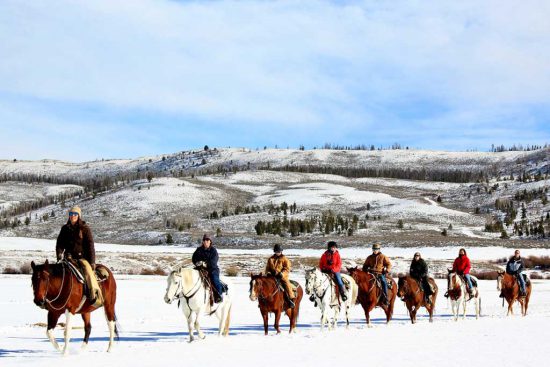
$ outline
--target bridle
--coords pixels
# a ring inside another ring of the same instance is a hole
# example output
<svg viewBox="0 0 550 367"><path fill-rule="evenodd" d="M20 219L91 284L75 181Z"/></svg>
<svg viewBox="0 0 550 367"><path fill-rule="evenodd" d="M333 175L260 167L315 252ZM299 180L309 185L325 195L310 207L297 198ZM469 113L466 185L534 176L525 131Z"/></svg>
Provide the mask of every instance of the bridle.
<svg viewBox="0 0 550 367"><path fill-rule="evenodd" d="M73 284L73 278L74 277L70 276L70 289L67 297L62 307L56 307L52 304L59 299L63 292L65 282L66 266L62 261L61 266L62 264L63 273L60 287L59 292L55 298L51 300L47 299L47 295L49 290L50 284L50 274L46 271L48 275L46 282L46 290L44 296L42 300L43 304L48 304L52 310L57 311L63 310L66 306L72 294ZM34 289L34 282L33 287Z"/></svg>
<svg viewBox="0 0 550 367"><path fill-rule="evenodd" d="M189 309L191 309L189 301L196 295L201 288L200 286L201 282L200 276L189 292L188 291L186 295L183 291L183 283L181 274L175 271L174 271L172 276L179 278L178 285L175 292L173 298L172 296L172 300L184 298L186 302ZM206 302L207 292L205 292L205 298L204 302Z"/></svg>
<svg viewBox="0 0 550 367"><path fill-rule="evenodd" d="M317 272L318 271L314 270L309 273L315 276L314 278L315 280L311 282L311 286L313 294L319 299L323 299L328 289L331 288L330 284L330 277L328 274L320 273L324 275L324 280L321 281L317 276ZM309 286L310 278L306 277L306 287L307 289L311 288ZM321 288L327 283L329 283L324 289L321 294L318 293L319 289L323 289Z"/></svg>
<svg viewBox="0 0 550 367"><path fill-rule="evenodd" d="M263 295L263 285L257 280L262 278L256 278L251 280L250 291L250 293L254 290L256 294L258 300L263 302L272 300L275 295L280 291L279 286L276 280L275 281L275 290L268 296L267 297Z"/></svg>

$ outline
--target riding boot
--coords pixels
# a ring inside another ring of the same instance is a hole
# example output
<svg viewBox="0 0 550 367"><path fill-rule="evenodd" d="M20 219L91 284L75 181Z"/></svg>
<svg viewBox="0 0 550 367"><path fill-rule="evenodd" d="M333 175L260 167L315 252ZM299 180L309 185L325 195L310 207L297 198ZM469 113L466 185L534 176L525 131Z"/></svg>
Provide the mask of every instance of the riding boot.
<svg viewBox="0 0 550 367"><path fill-rule="evenodd" d="M344 303L347 299L347 295L346 295L344 290L340 289L339 292L342 300Z"/></svg>
<svg viewBox="0 0 550 367"><path fill-rule="evenodd" d="M295 303L293 299L288 298L287 300L288 302L289 307L292 309L295 307Z"/></svg>
<svg viewBox="0 0 550 367"><path fill-rule="evenodd" d="M446 291L444 295L445 298L448 298L449 296L449 291Z"/></svg>

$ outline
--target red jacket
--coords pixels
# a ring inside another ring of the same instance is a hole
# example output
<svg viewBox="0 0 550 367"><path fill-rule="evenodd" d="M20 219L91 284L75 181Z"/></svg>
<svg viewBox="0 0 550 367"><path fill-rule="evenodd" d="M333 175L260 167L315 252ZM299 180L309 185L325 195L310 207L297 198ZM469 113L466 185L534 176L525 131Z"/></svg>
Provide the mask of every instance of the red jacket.
<svg viewBox="0 0 550 367"><path fill-rule="evenodd" d="M329 250L326 250L323 254L320 260L320 266L321 271L325 271L340 272L342 263L340 256L337 250L333 253Z"/></svg>
<svg viewBox="0 0 550 367"><path fill-rule="evenodd" d="M471 267L470 261L468 257L465 255L456 258L453 264L453 271L456 272L464 274L469 274Z"/></svg>

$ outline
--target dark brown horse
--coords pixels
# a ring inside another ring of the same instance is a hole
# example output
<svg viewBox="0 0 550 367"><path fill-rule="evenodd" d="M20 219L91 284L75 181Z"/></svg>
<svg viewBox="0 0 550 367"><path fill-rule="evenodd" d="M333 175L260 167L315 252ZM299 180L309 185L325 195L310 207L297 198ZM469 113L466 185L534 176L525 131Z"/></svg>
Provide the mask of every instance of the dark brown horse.
<svg viewBox="0 0 550 367"><path fill-rule="evenodd" d="M388 282L388 296L389 306L384 303L383 291L377 285L375 275L369 272L365 272L355 267L353 268L347 268L348 271L357 284L359 289L357 298L364 310L368 327L371 327L370 316L370 312L377 306L382 308L386 315L387 324L389 323L392 317L397 291L397 287L392 278L387 278Z"/></svg>
<svg viewBox="0 0 550 367"><path fill-rule="evenodd" d="M279 323L282 311L284 311L290 320L290 325L289 334L295 330L299 313L300 302L303 296L303 289L299 284L296 290L295 308L291 308L288 303L284 292L277 283L276 277L270 276L265 276L261 274L255 275L251 275L250 287L249 292L249 296L252 301L258 300L259 306L263 319L265 335L268 335L268 315L270 312L275 314L275 318L274 327L279 335L280 332Z"/></svg>
<svg viewBox="0 0 550 367"><path fill-rule="evenodd" d="M503 297L507 301L508 305L508 310L507 315L513 314L513 305L515 301L519 302L521 306L521 315L526 316L531 293L532 289L531 282L528 282L525 287L526 293L524 297L520 296L520 289L517 278L514 276L499 270L497 280L497 290L500 290Z"/></svg>
<svg viewBox="0 0 550 367"><path fill-rule="evenodd" d="M47 259L43 265L36 265L33 260L31 266L33 271L32 276L32 284L34 295L34 303L41 308L48 310L47 321L47 336L57 350L61 350L53 335L53 331L60 316L64 313L66 318L65 333L65 344L62 352L67 355L70 338L72 315L81 314L84 324L85 334L82 349L87 347L91 330L90 313L96 310L85 296L84 285L79 282L65 261L50 265ZM116 282L110 270L99 263L97 267L108 273L107 278L99 283L104 300L103 305L110 333L108 351L112 350L114 336L118 337L115 312L116 292Z"/></svg>
<svg viewBox="0 0 550 367"><path fill-rule="evenodd" d="M416 314L421 307L425 307L429 314L429 321L433 323L433 314L438 291L437 285L434 280L430 278L429 281L433 289L433 294L429 296L430 300L430 303L427 302L424 292L419 282L410 275L399 277L398 284L398 291L397 295L405 304L408 310L413 325L416 321Z"/></svg>

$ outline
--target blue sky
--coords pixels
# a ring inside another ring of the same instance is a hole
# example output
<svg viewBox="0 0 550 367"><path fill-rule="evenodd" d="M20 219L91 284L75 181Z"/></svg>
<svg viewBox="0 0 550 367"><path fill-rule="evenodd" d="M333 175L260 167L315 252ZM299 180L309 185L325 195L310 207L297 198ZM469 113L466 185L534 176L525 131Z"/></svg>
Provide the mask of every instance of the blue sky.
<svg viewBox="0 0 550 367"><path fill-rule="evenodd" d="M201 146L296 147L302 144L309 148L328 142L345 145L368 144L388 146L396 142L410 147L447 150L489 149L492 144L542 144L550 141L550 2L546 1L344 1L164 1L160 0L32 1L0 1L0 159L35 159L50 158L79 161L101 158L125 158L173 152Z"/></svg>

